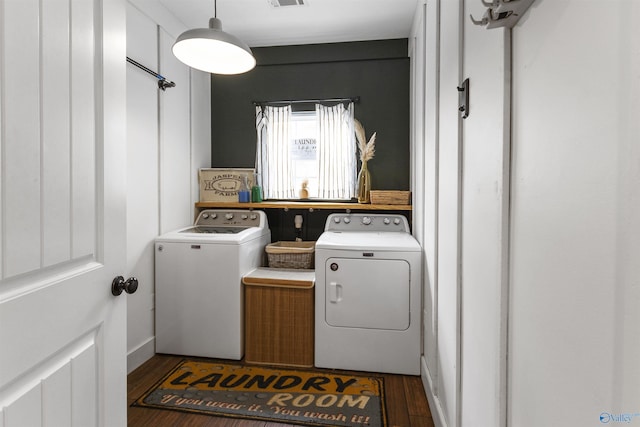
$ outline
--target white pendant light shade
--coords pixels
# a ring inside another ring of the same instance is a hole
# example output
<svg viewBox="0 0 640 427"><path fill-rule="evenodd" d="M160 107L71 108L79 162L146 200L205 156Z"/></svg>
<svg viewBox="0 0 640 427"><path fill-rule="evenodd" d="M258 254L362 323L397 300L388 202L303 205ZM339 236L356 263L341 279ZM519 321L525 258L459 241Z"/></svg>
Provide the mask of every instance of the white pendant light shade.
<svg viewBox="0 0 640 427"><path fill-rule="evenodd" d="M221 20L212 17L209 21L209 28L199 28L186 31L178 37L172 48L173 53L178 60L193 68L203 71L216 74L240 74L255 68L256 62L249 47L236 37L221 30Z"/></svg>

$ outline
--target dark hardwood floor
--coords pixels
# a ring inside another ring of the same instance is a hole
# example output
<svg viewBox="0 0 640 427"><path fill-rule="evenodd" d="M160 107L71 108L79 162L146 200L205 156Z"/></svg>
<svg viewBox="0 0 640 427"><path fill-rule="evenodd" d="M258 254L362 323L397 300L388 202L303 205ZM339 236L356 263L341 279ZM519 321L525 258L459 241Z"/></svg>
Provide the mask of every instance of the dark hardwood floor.
<svg viewBox="0 0 640 427"><path fill-rule="evenodd" d="M128 427L152 426L157 427L173 426L188 427L299 427L295 425L261 421L235 419L220 417L190 414L175 411L136 407L131 407L132 403L159 380L167 372L181 361L183 357L164 355L157 355L128 375ZM375 374L384 378L388 419L388 427L430 427L434 426L420 377L416 376L405 376L385 374ZM316 371L323 372L322 368Z"/></svg>

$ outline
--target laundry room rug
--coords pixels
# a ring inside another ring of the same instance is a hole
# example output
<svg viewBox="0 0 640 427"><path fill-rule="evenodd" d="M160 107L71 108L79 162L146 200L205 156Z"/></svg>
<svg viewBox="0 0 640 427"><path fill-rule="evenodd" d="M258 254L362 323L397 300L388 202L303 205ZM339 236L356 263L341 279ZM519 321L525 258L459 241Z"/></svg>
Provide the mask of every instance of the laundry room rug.
<svg viewBox="0 0 640 427"><path fill-rule="evenodd" d="M219 416L282 422L310 426L361 427L387 427L383 379L379 377L285 369L271 367L251 366L185 359L163 377L159 382L133 403L134 406L148 407Z"/></svg>

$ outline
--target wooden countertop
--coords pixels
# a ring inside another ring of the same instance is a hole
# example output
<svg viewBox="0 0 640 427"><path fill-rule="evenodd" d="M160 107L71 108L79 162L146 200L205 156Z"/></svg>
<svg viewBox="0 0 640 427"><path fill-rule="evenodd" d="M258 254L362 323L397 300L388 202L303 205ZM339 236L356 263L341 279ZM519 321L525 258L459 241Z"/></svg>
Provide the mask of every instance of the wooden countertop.
<svg viewBox="0 0 640 427"><path fill-rule="evenodd" d="M205 208L260 209L307 209L356 210L402 211L408 211L412 210L412 205L392 205L366 204L342 202L316 202L294 201L266 201L257 203L223 202L199 202L195 203L195 207L201 209Z"/></svg>

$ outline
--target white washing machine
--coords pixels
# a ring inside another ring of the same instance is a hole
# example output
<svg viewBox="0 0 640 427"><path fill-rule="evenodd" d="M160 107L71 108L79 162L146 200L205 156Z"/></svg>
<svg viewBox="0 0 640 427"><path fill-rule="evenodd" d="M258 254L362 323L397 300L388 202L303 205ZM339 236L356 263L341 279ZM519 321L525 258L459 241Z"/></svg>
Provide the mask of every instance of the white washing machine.
<svg viewBox="0 0 640 427"><path fill-rule="evenodd" d="M403 215L388 214L359 214L333 214L328 217L324 231L316 242L315 266L316 270L315 363L318 367L414 375L420 375L421 335L421 248L416 239L410 234L407 220Z"/></svg>
<svg viewBox="0 0 640 427"><path fill-rule="evenodd" d="M242 277L263 264L265 246L270 243L271 236L265 213L261 211L237 210L203 210L198 216L193 226L171 232L158 237L155 242L156 352L164 353L241 360L244 352L243 315L243 294Z"/></svg>

